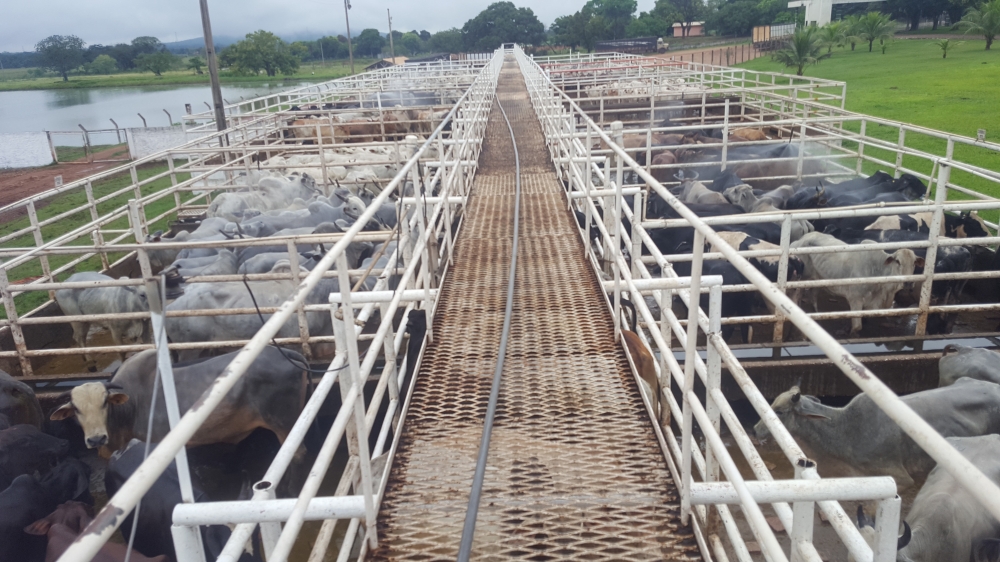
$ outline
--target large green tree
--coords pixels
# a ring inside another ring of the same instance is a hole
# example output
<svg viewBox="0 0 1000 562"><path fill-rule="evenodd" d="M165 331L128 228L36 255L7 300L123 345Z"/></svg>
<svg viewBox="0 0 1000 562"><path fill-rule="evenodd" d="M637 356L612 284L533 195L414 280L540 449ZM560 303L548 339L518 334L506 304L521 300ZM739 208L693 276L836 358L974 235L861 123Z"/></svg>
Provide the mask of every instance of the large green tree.
<svg viewBox="0 0 1000 562"><path fill-rule="evenodd" d="M142 53L137 56L135 60L135 67L141 70L152 72L156 76L160 76L174 65L175 61L174 55L167 51L160 51L152 53Z"/></svg>
<svg viewBox="0 0 1000 562"><path fill-rule="evenodd" d="M574 49L582 45L588 49L592 48L594 42L594 38L587 34L587 25L593 15L587 6L583 9L571 15L563 16L555 19L550 29L554 44L569 46Z"/></svg>
<svg viewBox="0 0 1000 562"><path fill-rule="evenodd" d="M387 42L378 30L370 28L363 30L359 36L354 39L354 47L357 53L373 57L378 57Z"/></svg>
<svg viewBox="0 0 1000 562"><path fill-rule="evenodd" d="M802 76L806 66L816 64L820 61L831 56L831 52L823 52L825 42L818 29L814 26L797 28L789 43L782 49L772 55L772 59L788 67L797 69L797 75Z"/></svg>
<svg viewBox="0 0 1000 562"><path fill-rule="evenodd" d="M149 36L141 36L131 40L131 45L133 52L133 56L137 58L140 54L147 53L155 53L166 49L158 38Z"/></svg>
<svg viewBox="0 0 1000 562"><path fill-rule="evenodd" d="M464 50L464 41L461 29L453 28L447 30L441 31L434 34L429 38L429 43L430 49L436 52L459 53Z"/></svg>
<svg viewBox="0 0 1000 562"><path fill-rule="evenodd" d="M279 72L286 75L293 74L299 69L300 58L293 53L289 45L273 33L261 30L247 34L244 39L226 48L220 56L222 63L229 66L236 74L258 74L263 71L269 76L274 76Z"/></svg>
<svg viewBox="0 0 1000 562"><path fill-rule="evenodd" d="M641 12L639 16L630 23L626 29L626 36L631 38L638 37L667 37L671 36L673 20L660 17L651 12Z"/></svg>
<svg viewBox="0 0 1000 562"><path fill-rule="evenodd" d="M591 7L593 13L603 19L607 27L606 33L610 35L609 39L620 39L625 37L626 30L629 25L634 19L634 15L637 8L637 4L636 0L589 0L587 4Z"/></svg>
<svg viewBox="0 0 1000 562"><path fill-rule="evenodd" d="M396 44L397 49L401 46L407 52L405 53L411 56L421 52L424 50L423 42L418 35L412 32L409 32L402 35L402 36Z"/></svg>
<svg viewBox="0 0 1000 562"><path fill-rule="evenodd" d="M983 35L986 41L986 50L990 50L992 44L995 38L1000 32L1000 0L993 0L985 2L977 8L970 8L962 19L957 25L959 29L963 30L967 33L974 33Z"/></svg>
<svg viewBox="0 0 1000 562"><path fill-rule="evenodd" d="M49 68L61 74L64 81L68 81L68 72L79 67L83 64L84 46L84 41L78 37L73 35L64 36L58 35L51 35L36 44L37 61L40 66Z"/></svg>
<svg viewBox="0 0 1000 562"><path fill-rule="evenodd" d="M512 2L502 1L492 4L475 17L466 22L462 29L465 47L471 51L493 51L505 43L514 42L529 45L538 45L544 42L545 28L530 8L517 8Z"/></svg>
<svg viewBox="0 0 1000 562"><path fill-rule="evenodd" d="M87 72L91 74L113 74L118 68L116 61L110 56L106 54L102 54L97 56L94 60L86 65Z"/></svg>
<svg viewBox="0 0 1000 562"><path fill-rule="evenodd" d="M678 23L682 24L682 33L685 37L689 35L693 22L703 18L706 10L705 6L702 0L670 0L670 3L678 14Z"/></svg>

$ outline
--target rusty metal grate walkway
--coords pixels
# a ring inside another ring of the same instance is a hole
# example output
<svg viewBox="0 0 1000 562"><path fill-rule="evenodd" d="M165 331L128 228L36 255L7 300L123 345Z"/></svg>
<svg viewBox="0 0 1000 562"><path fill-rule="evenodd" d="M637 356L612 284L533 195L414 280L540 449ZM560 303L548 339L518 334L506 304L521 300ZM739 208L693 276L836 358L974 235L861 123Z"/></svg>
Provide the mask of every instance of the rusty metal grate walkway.
<svg viewBox="0 0 1000 562"><path fill-rule="evenodd" d="M691 529L680 526L678 496L622 350L614 341L612 318L602 300L601 289L583 256L583 249L516 62L506 62L501 73L496 97L508 113L522 159L522 218L512 326L473 550L475 560L701 560ZM511 246L515 182L513 152L507 126L494 104L470 204L456 247L455 263L442 286L433 342L426 351L379 517L380 547L369 556L375 560L456 560L499 343Z"/></svg>

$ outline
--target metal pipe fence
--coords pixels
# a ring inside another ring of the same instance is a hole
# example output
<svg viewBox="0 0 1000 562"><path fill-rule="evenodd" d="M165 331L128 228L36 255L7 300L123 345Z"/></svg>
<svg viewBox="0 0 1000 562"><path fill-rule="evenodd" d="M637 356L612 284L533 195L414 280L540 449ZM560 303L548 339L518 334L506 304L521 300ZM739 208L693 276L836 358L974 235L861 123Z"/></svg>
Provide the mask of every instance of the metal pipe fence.
<svg viewBox="0 0 1000 562"><path fill-rule="evenodd" d="M669 427L659 435L665 455L681 486L682 510L693 522L701 545L723 561L731 553L743 561L751 559L745 540L727 504L738 503L767 560L820 560L811 539L814 509L821 510L856 560L894 561L900 504L891 478L867 478L842 482L819 479L814 462L808 459L779 420L721 336L721 286L709 289L707 314L700 309L702 263L707 256L725 259L779 312L776 318L790 321L938 463L977 497L994 516L1000 518L1000 489L961 455L784 293L793 285L786 275L791 213L762 217L782 224L779 281L772 284L741 253L723 241L709 223L740 222L730 217L701 220L624 148L622 124L612 124L610 133L549 77L551 71L517 51L536 113L549 140L549 150L568 191L567 204L584 214L581 236L595 272L606 278L605 288L613 293L607 302L620 326L620 292L628 292L647 329L639 335L659 356L657 368L663 393L651 399L667 403L680 430L679 436ZM644 219L644 195L659 197L681 218L675 222L694 229L690 287L683 290L653 284L675 278L671 260L654 245L647 228L663 227L665 222ZM720 389L722 364L726 366L794 468L794 480L775 480ZM935 179L934 204L920 205L920 210L933 213L931 232L941 226L945 209L964 209L963 203L946 203L949 190L968 195L948 174L960 166L987 179L996 173L953 157L955 144L975 144L973 140L921 129L921 133L947 141L947 153L933 156L936 171L923 177ZM874 549L864 541L838 501L861 498L879 502ZM909 132L915 127L843 112L832 116L828 135L841 134L840 120L860 122L857 172L869 161L861 143L886 145L865 135L865 124L878 121ZM912 245L927 248L929 265L922 276L908 276L906 280L924 280L918 312L924 317L930 310L930 280L947 278L935 274L932 266L938 245L968 243L968 239L947 242L933 233L928 241ZM792 550L784 552L758 510L761 503L770 503L789 536ZM758 482L744 480L719 436L723 421ZM786 121L804 142L804 129L815 126L805 111L793 116L786 110L770 117ZM623 200L624 175L634 175L646 190L635 194L632 209ZM689 308L690 316L684 324L670 308L675 295ZM701 379L707 391L704 402L693 392L695 376ZM695 422L705 437L704 451L692 441ZM651 293L659 307L659 319L646 306L644 296ZM704 360L695 350L699 334L704 335L707 350ZM855 213L894 214L898 209L857 209ZM978 193L983 206L974 208L998 208L993 198ZM683 367L674 357L674 339L684 351ZM593 61L593 57L561 58L569 63ZM680 405L671 390L672 381L681 391ZM593 245L589 233L594 226L601 234ZM795 218L837 211L805 211ZM650 261L659 267L659 279L646 263ZM596 141L605 149L605 154L594 154ZM626 58L605 57L610 65ZM896 149L906 148L902 134ZM630 225L631 235L622 226L623 218ZM725 499L713 491L726 488ZM730 122L722 123L724 139ZM705 245L712 247L714 256L706 254ZM803 177L801 165L794 176ZM631 260L621 250L628 247Z"/></svg>
<svg viewBox="0 0 1000 562"><path fill-rule="evenodd" d="M334 243L314 270L305 275L298 290L284 303L245 346L211 388L200 399L201 406L185 413L98 516L121 522L113 513L129 513L158 477L287 320L302 309L306 296L328 272L336 272L341 291L330 295L330 305L323 308L332 315L337 352L261 482L256 485L251 501L179 505L175 511L173 532L179 560L204 560L197 527L204 524L237 523L234 531L219 560L236 560L258 525L267 560L286 560L305 520L323 520L322 540L316 540L311 559L323 559L336 521L348 519L348 531L338 557L345 560L351 554L359 528L363 528L362 554L378 544L375 517L388 473L375 474L372 459L388 456L387 466L398 444L400 410L408 389L401 388L407 364L420 359L409 355L398 366L396 359L404 346L404 333L392 321L400 308L405 316L417 307L427 311L428 331L432 332L437 279L451 262L451 230L456 211L453 196L468 193L502 63L502 53L493 58L430 137L420 145L352 227ZM439 195L434 205L415 200L415 222L403 229L399 249L405 259L398 290L388 291L389 271L383 272L372 292L352 292L345 251L380 205L408 181L419 182L420 157L437 144L447 124L460 120L463 126L452 125L452 140L460 140L438 155L441 165L427 189ZM342 405L297 499L275 500L274 490L283 478L316 415L335 383L339 383ZM59 560L88 560L117 528L113 525L93 525ZM351 457L334 497L317 498L320 483L326 475L339 442L346 440ZM382 319L364 357L358 352L360 326L378 310ZM366 406L362 389L380 356L386 363L378 377L375 395ZM149 267L148 246L138 241L144 281L154 279ZM377 432L376 447L369 449L368 433ZM434 250L440 243L441 255Z"/></svg>
<svg viewBox="0 0 1000 562"><path fill-rule="evenodd" d="M405 132L374 141L372 135L335 140L318 135L318 144L299 144L300 139L285 139L283 133L298 112L270 112L265 107L221 133L211 133L199 139L0 208L0 217L28 216L24 219L12 220L0 235L0 292L3 296L5 318L0 321L0 338L7 337L11 344L0 352L8 370L30 379L45 357L72 354L65 348L38 349L23 332L34 323L59 322L48 316L54 291L64 287L58 282L76 270L134 271L138 251L145 245L147 251L186 248L240 248L278 245L293 248L303 244L328 245L337 243L343 235L335 234L244 240L235 239L206 243L188 241L179 246L166 239L152 247L146 238L156 230L168 230L172 220L203 216L215 197L224 192L246 190L254 174L309 172L327 196L338 185L357 189L368 186L373 193L380 193L426 139ZM420 150L420 161L409 183L438 191L445 183L458 184L447 208L447 219L454 217L467 195L481 142L482 114L486 101L464 95L484 67L480 61L444 64L424 74L412 71L379 74L383 78L351 77L346 87L334 81L325 89L348 92L356 99L380 99L386 87L403 75L413 91L448 91L443 100L451 105L417 106L419 110L440 112L434 121L410 118L401 124L410 129L418 125L435 141ZM384 177L341 181L337 175L374 167L386 170ZM357 234L357 241L387 242L391 232ZM349 158L335 155L360 150L381 154L378 158ZM127 352L150 347L144 346L103 346L100 352ZM239 281L242 277L195 278L192 283ZM278 163L279 159L312 158L313 164ZM310 335L305 330L299 342L309 354ZM44 216L37 210L55 203L51 209L67 209ZM425 202L407 199L407 209L424 208ZM458 96L466 99L460 112L451 111ZM385 117L389 107L363 110ZM412 228L423 218L412 214L406 219ZM171 349L194 349L190 344L172 344ZM166 166L150 169L154 162L166 159ZM434 247L441 256L450 250L443 245ZM219 342L210 342L204 348L220 348ZM249 276L252 281L280 278ZM376 276L384 272L374 269L365 275ZM299 312L317 312L309 305ZM353 279L364 272L350 271ZM327 118L340 111L325 112ZM206 309L201 315L217 314ZM128 211L132 201L137 211ZM449 231L446 244L453 242ZM364 91L364 84L376 89Z"/></svg>

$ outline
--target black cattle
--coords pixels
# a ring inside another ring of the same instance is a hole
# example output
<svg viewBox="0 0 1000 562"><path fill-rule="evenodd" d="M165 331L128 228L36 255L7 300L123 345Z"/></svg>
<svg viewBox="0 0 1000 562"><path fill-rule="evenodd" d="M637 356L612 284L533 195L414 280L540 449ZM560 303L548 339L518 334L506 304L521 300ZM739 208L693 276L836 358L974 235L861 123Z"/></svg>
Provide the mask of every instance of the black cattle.
<svg viewBox="0 0 1000 562"><path fill-rule="evenodd" d="M711 183L706 185L711 190L715 192L722 193L727 189L734 186L741 185L745 183L737 174L727 170L716 177Z"/></svg>
<svg viewBox="0 0 1000 562"><path fill-rule="evenodd" d="M10 425L23 424L29 424L41 429L44 422L44 415L33 391L27 384L17 380L4 371L0 370L0 414L6 417Z"/></svg>
<svg viewBox="0 0 1000 562"><path fill-rule="evenodd" d="M817 208L826 206L828 201L824 186L821 184L814 186L805 186L798 188L792 196L785 203L785 210L796 210Z"/></svg>
<svg viewBox="0 0 1000 562"><path fill-rule="evenodd" d="M752 312L752 305L753 299L749 298L752 293L734 292L723 292L721 303L721 317L733 317L750 316ZM739 285L748 283L747 279L729 262L721 260L704 261L702 275L722 275L724 285ZM722 327L722 336L727 342L738 325L725 323ZM740 324L739 328L744 342L749 343L750 339L749 324ZM700 301L700 305L705 312L709 313L709 297L708 293L702 293Z"/></svg>
<svg viewBox="0 0 1000 562"><path fill-rule="evenodd" d="M43 473L59 461L66 457L69 451L69 442L46 434L31 425L19 424L0 431L0 489L6 488L17 476L38 472Z"/></svg>
<svg viewBox="0 0 1000 562"><path fill-rule="evenodd" d="M774 249L781 249L778 245L761 240L742 232L731 232L724 234L720 233L728 244L741 251L752 251ZM780 255L773 256L747 257L749 262L772 282L777 283ZM789 256L787 279L797 279L802 277L804 270L804 264L798 256Z"/></svg>
<svg viewBox="0 0 1000 562"><path fill-rule="evenodd" d="M171 531L173 509L181 500L176 464L172 464L163 472L143 498L138 520L134 525L134 513L127 515L120 528L125 540L129 540L134 529L135 534L134 549L146 556L151 557L165 555L176 560ZM144 460L145 443L133 439L125 449L112 455L105 476L105 485L109 496L113 496ZM230 529L223 525L201 526L202 539L208 559L214 560L218 557L230 536ZM197 482L193 480L195 501L209 501L208 497ZM254 547L254 555L243 553L239 562L260 562L259 549Z"/></svg>
<svg viewBox="0 0 1000 562"><path fill-rule="evenodd" d="M926 186L917 178L909 174L904 174L899 178L895 180L883 172L879 172L868 179L871 185L858 189L852 187L848 189L837 189L839 183L829 187L827 193L829 200L826 206L831 207L847 206L883 202L902 202L919 200L926 193Z"/></svg>
<svg viewBox="0 0 1000 562"><path fill-rule="evenodd" d="M66 459L39 480L30 475L19 475L0 495L0 560L5 562L43 560L45 555L46 542L44 537L34 536L23 531L25 527L51 513L58 505L67 501L84 499L92 503L89 493L89 468L77 459Z"/></svg>

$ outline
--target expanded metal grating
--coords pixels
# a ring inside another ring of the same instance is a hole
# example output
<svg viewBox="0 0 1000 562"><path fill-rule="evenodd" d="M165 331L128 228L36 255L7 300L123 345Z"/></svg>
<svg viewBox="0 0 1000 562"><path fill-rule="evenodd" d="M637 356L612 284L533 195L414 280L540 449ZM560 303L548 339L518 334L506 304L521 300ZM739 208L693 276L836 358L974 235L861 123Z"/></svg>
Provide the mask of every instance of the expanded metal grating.
<svg viewBox="0 0 1000 562"><path fill-rule="evenodd" d="M511 332L473 551L475 560L701 560L691 529L679 525L679 498L622 350L614 341L612 320L602 300L601 288L584 259L582 246L517 66L509 61L501 73L497 95L513 126L522 164L522 225ZM499 343L511 246L515 181L512 145L501 112L494 106L466 219L456 245L455 261L441 289L433 342L426 351L379 517L380 548L370 554L373 560L454 560L457 554Z"/></svg>

